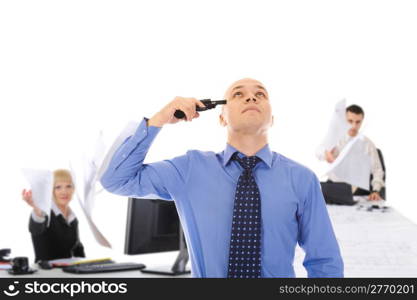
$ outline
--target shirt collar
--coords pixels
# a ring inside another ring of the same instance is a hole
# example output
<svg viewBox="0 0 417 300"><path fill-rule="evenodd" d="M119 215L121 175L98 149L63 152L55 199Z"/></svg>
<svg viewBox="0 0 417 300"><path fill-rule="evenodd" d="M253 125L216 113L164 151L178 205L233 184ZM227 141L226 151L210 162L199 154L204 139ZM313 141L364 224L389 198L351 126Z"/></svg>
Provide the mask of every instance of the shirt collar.
<svg viewBox="0 0 417 300"><path fill-rule="evenodd" d="M364 135L360 132L359 131L357 135L353 137L351 136L347 133L346 133L345 137L345 141L349 141L356 138L359 139L363 139L364 137Z"/></svg>
<svg viewBox="0 0 417 300"><path fill-rule="evenodd" d="M270 149L268 144L267 144L254 155L258 157L270 168L272 167L272 163L273 155L271 150ZM227 143L225 150L223 152L223 166L226 166L235 152L241 153L234 147Z"/></svg>
<svg viewBox="0 0 417 300"><path fill-rule="evenodd" d="M51 207L53 211L56 216L61 215L63 216L63 217L67 222L69 225L75 218L75 216L70 207L69 209L69 213L68 218L65 218L61 210L58 207L55 202L56 201L52 201L52 207Z"/></svg>

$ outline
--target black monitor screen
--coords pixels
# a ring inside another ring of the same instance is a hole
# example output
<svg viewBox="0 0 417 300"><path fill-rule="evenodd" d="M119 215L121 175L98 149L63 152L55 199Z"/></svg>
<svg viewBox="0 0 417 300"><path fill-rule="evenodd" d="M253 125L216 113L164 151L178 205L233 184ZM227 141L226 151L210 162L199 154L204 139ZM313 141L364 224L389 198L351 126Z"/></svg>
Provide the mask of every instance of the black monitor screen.
<svg viewBox="0 0 417 300"><path fill-rule="evenodd" d="M179 238L180 224L174 201L167 201L155 199L143 199L129 198L126 233L125 244L125 253L130 255L179 250Z"/></svg>

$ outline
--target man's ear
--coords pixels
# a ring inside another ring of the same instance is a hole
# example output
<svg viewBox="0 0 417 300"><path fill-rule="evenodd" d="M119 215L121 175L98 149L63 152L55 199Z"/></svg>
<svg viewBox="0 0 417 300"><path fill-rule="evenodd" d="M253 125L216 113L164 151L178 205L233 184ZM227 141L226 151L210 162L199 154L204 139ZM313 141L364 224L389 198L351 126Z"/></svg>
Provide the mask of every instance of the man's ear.
<svg viewBox="0 0 417 300"><path fill-rule="evenodd" d="M222 112L219 116L219 121L220 125L224 127L227 126L227 123L224 118L223 114Z"/></svg>

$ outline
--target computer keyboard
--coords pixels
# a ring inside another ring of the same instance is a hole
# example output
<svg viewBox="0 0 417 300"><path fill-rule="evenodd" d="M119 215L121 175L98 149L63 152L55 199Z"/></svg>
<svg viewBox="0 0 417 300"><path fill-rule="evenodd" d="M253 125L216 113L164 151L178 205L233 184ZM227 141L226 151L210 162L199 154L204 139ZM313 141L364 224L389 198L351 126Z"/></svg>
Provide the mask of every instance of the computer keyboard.
<svg viewBox="0 0 417 300"><path fill-rule="evenodd" d="M64 268L63 267L63 271L68 273L85 274L97 273L112 272L118 272L136 270L140 270L145 268L145 264L135 263L105 263L103 264L80 265L69 266Z"/></svg>

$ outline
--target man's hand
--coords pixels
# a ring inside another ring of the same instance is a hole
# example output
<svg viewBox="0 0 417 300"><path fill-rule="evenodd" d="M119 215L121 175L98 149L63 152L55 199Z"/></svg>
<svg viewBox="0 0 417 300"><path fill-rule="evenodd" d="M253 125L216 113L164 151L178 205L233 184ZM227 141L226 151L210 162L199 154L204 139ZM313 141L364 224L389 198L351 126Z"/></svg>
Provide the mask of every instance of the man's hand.
<svg viewBox="0 0 417 300"><path fill-rule="evenodd" d="M177 97L170 102L160 111L153 116L148 122L148 126L152 126L161 127L166 124L174 124L182 120L187 121L191 121L195 118L199 118L199 114L196 110L196 105L202 107L206 106L200 101L194 98ZM174 116L175 110L180 110L184 112L186 118L182 119L179 119Z"/></svg>
<svg viewBox="0 0 417 300"><path fill-rule="evenodd" d="M382 199L378 192L373 192L368 196L368 200L373 201L375 201L382 200Z"/></svg>
<svg viewBox="0 0 417 300"><path fill-rule="evenodd" d="M325 158L328 163L333 163L335 161L335 157L334 156L333 151L327 151L326 149L325 154Z"/></svg>

